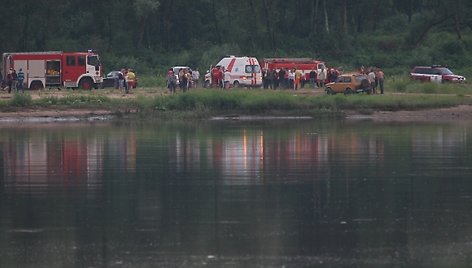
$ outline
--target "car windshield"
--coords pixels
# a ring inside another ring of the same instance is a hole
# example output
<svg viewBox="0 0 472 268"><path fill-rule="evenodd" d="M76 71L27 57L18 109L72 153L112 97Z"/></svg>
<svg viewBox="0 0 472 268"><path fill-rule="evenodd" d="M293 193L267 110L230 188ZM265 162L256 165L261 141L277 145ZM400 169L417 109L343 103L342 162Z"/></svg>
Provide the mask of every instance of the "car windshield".
<svg viewBox="0 0 472 268"><path fill-rule="evenodd" d="M447 68L439 68L439 71L441 75L452 75L453 73L452 71Z"/></svg>

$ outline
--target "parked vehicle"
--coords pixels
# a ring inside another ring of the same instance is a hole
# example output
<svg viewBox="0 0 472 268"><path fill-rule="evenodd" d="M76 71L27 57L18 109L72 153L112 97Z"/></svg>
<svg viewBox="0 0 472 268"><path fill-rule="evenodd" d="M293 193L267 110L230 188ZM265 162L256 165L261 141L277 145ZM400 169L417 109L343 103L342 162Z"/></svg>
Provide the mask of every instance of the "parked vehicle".
<svg viewBox="0 0 472 268"><path fill-rule="evenodd" d="M410 79L426 82L430 82L445 83L447 82L452 83L461 83L466 82L466 78L463 76L454 74L450 69L444 66L438 65L433 65L431 66L417 66L413 68L410 72Z"/></svg>
<svg viewBox="0 0 472 268"><path fill-rule="evenodd" d="M204 86L207 87L214 86L218 86L219 80L223 77L215 78L215 73L220 70L226 70L230 73L230 77L229 84L235 87L243 86L258 87L262 86L262 75L261 68L258 61L255 57L246 57L228 56L222 58L219 62L210 68L205 75L205 81Z"/></svg>
<svg viewBox="0 0 472 268"><path fill-rule="evenodd" d="M372 88L367 76L368 75L362 74L352 73L342 74L342 75L338 76L335 82L331 82L327 84L325 90L328 95L333 95L339 93L343 93L346 95L356 93L360 93L364 92L370 94L372 93Z"/></svg>
<svg viewBox="0 0 472 268"><path fill-rule="evenodd" d="M302 85L306 82L310 80L309 75L312 70L315 70L318 74L323 70L327 70L325 62L309 58L264 58L262 61L262 67L269 70L274 70L278 71L283 68L287 70L294 69L300 70L303 74ZM328 75L326 75L326 79L325 83L329 82L328 79Z"/></svg>
<svg viewBox="0 0 472 268"><path fill-rule="evenodd" d="M101 88L112 87L117 89L119 85L118 83L119 79L119 75L120 71L111 71L104 77L101 86Z"/></svg>
<svg viewBox="0 0 472 268"><path fill-rule="evenodd" d="M16 70L23 69L25 76L24 82L27 88L32 89L38 89L46 87L58 87L79 88L86 89L97 88L102 82L102 74L103 70L100 61L99 55L93 51L83 52L72 52L53 51L49 52L25 52L3 53L3 78L11 68Z"/></svg>
<svg viewBox="0 0 472 268"><path fill-rule="evenodd" d="M119 87L119 74L122 72L120 71L111 71L104 77L101 86L101 88L113 87L116 89L120 88ZM132 86L133 89L137 87L138 85L138 79L136 75L134 82Z"/></svg>

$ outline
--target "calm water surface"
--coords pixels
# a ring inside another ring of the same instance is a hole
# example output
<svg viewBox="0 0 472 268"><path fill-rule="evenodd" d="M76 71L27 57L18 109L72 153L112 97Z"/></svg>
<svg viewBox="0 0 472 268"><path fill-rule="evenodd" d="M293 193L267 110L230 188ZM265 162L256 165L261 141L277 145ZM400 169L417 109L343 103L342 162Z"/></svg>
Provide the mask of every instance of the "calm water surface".
<svg viewBox="0 0 472 268"><path fill-rule="evenodd" d="M313 120L276 121L223 121L132 123L17 124L0 126L0 267L325 267L468 267L472 261L472 124L398 123L383 124L367 122L321 122Z"/></svg>

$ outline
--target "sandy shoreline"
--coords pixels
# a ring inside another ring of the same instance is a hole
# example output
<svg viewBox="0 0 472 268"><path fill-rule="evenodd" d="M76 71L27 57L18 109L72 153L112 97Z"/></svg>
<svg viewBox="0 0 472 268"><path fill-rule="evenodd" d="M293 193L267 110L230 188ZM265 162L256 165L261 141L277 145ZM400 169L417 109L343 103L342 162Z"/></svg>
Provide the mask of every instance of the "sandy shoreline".
<svg viewBox="0 0 472 268"><path fill-rule="evenodd" d="M472 105L462 105L456 107L432 109L409 111L377 111L367 114L361 114L355 111L345 111L347 120L367 120L375 122L431 122L435 121L439 122L462 121L472 122ZM16 122L38 122L61 121L76 121L105 120L113 118L116 111L105 110L63 109L43 109L24 109L16 111L0 112L0 123Z"/></svg>
<svg viewBox="0 0 472 268"><path fill-rule="evenodd" d="M468 121L472 122L472 105L461 105L454 107L408 111L403 110L401 111L376 111L371 114L360 114L356 112L348 111L346 113L346 118L354 120L371 120L377 122L423 122L427 121L431 122L435 121L439 122L460 121Z"/></svg>

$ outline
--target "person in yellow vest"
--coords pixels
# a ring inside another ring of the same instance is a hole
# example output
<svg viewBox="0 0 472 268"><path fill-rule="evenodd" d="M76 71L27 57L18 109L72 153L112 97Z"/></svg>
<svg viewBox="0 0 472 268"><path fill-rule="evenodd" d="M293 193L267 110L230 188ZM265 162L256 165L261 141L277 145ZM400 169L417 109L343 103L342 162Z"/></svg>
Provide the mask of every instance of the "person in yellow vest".
<svg viewBox="0 0 472 268"><path fill-rule="evenodd" d="M129 92L133 87L134 89L135 78L135 74L132 69L128 69L128 71L126 75L126 80L128 87L126 89L126 93L130 93Z"/></svg>
<svg viewBox="0 0 472 268"><path fill-rule="evenodd" d="M300 88L301 84L301 82L303 74L300 70L296 69L295 72L294 86L294 90L298 90Z"/></svg>

